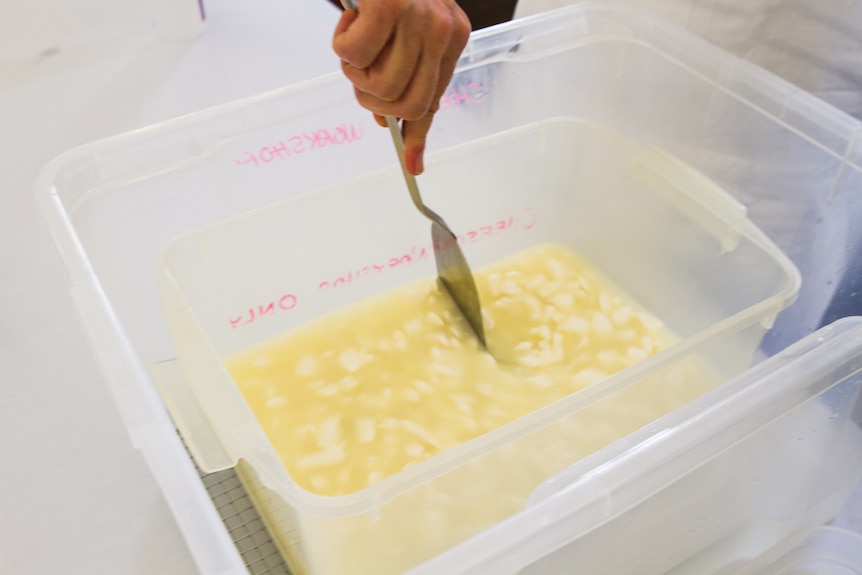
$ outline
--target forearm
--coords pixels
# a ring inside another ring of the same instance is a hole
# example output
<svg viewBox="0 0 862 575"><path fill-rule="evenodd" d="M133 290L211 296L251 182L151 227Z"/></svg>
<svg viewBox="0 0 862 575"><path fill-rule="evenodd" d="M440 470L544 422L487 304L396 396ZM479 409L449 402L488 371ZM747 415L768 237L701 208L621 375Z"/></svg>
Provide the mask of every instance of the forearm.
<svg viewBox="0 0 862 575"><path fill-rule="evenodd" d="M469 18L471 23L472 29L476 30L500 23L508 21L513 18L517 0L456 0L456 1Z"/></svg>

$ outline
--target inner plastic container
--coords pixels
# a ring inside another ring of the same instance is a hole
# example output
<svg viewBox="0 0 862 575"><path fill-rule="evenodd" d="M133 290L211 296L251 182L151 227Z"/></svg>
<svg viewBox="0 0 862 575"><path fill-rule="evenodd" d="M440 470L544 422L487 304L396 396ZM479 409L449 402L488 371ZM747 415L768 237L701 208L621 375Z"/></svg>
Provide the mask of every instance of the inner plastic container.
<svg viewBox="0 0 862 575"><path fill-rule="evenodd" d="M208 472L241 462L240 474L294 571L315 575L399 573L522 509L534 488L578 459L650 423L744 369L750 363L765 330L796 294L799 274L790 262L745 216L744 208L710 181L661 150L640 145L598 125L572 118L549 118L431 155L422 188L460 234L466 257L477 266L539 243L554 242L572 247L680 340L667 350L545 408L353 494L335 497L314 496L293 484L220 360L226 356L336 309L405 282L435 275L427 226L413 208L398 171L392 168L192 231L167 244L160 275L165 320L174 342L178 363L191 388L194 406L174 400L172 413L198 463ZM207 454L221 446L216 466Z"/></svg>

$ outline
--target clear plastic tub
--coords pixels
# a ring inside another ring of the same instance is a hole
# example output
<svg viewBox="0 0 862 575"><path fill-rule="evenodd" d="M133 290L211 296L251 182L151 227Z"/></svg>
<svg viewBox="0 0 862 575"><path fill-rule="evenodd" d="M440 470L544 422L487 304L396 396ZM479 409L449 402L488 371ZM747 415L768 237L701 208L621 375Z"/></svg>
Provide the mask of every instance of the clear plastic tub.
<svg viewBox="0 0 862 575"><path fill-rule="evenodd" d="M795 533L738 571L734 571L733 575L862 575L862 534L834 527L820 527Z"/></svg>
<svg viewBox="0 0 862 575"><path fill-rule="evenodd" d="M534 487L581 457L659 418L748 366L765 330L795 295L799 281L795 268L745 216L744 208L705 178L661 151L634 143L602 127L572 118L549 118L431 155L423 189L456 230L462 230L465 255L477 266L548 240L573 247L681 341L667 350L563 400L351 495L318 497L298 487L288 475L223 364L221 359L316 317L408 281L435 275L426 224L412 205L395 167L192 231L167 244L160 273L165 315L180 365L197 405L175 404L173 414L193 454L205 471L218 471L196 440L202 410L207 449L222 446L218 461L243 462L241 474L294 571L314 575L398 573L491 526L524 507ZM347 271L356 271L354 278L339 282Z"/></svg>
<svg viewBox="0 0 862 575"><path fill-rule="evenodd" d="M862 318L846 318L822 329L653 424L584 459L536 490L526 510L407 573L414 575L448 574L455 575L561 575L571 573L660 575L758 573L776 557L767 553L771 548L787 549L798 531L827 523L838 513L862 474L862 427L858 418L862 404Z"/></svg>
<svg viewBox="0 0 862 575"><path fill-rule="evenodd" d="M748 225L738 206L800 268L803 280L798 299L767 334L766 355L814 331L835 290L834 280L848 263L845 248L859 232L850 215L858 213L862 180L862 130L857 122L798 89L663 22L608 3L582 3L570 8L498 27L474 36L444 97L428 145L439 153L440 171L429 167L428 179L441 171L448 150L540 125L552 130L558 118L618 134L648 157L672 159L699 174L696 178L730 194L735 201L704 207L683 190L659 201L666 206L681 201L685 221L697 221L697 213L733 232ZM180 425L195 429L195 455L210 470L234 465L221 439L208 424L180 370L162 313L157 277L159 252L173 237L319 189L381 177L396 186L395 158L388 138L355 103L350 86L337 74L77 148L45 166L36 185L39 203L70 272L72 291L130 435L159 482L203 574L247 572L209 498L164 407L184 410ZM731 442L734 436L727 419L712 419L710 406L733 405L754 425L764 426L782 416L744 394L721 386L682 412L693 434L706 442L698 454L712 460L728 445L710 444L699 429ZM794 499L800 528L826 521L859 473L852 457L836 468L830 451L820 476L799 475L798 489L812 489L825 477L834 495L827 506L814 496ZM496 527L472 540L486 545L476 553L441 555L444 572L481 565L482 549L506 557L519 551L536 560L530 533L543 527L526 511L497 526L523 521L510 538ZM728 538L769 514L752 504L745 491L722 498L726 531L704 531L696 549L715 549L716 556L739 557ZM710 310L686 331L684 314L678 314L678 335L732 330L720 318L745 317L754 322L737 333L749 354L782 301L767 296L764 312L746 316L745 308ZM652 447L651 466L682 474L660 447L677 448L672 435L632 435ZM657 530L641 522L639 532L601 554L611 564L622 548L630 558L649 551L637 546L639 536L655 536ZM447 192L438 192L422 177L428 203L446 214L455 228L469 229L446 204ZM719 357L743 358L717 339L697 351L715 366ZM807 376L821 382L833 371L837 355L823 353ZM583 472L618 453L616 442L573 467ZM681 529L698 524L698 515L683 508L667 517ZM660 548L671 557L662 566L690 557L670 536ZM702 226L715 245L747 249L720 230ZM621 515L609 507L579 519L595 527ZM758 486L767 494L787 484L783 478L766 474ZM483 192L483 175L468 171L457 181ZM615 254L602 253L598 243L589 257L613 268ZM547 542L572 540L572 530L565 525ZM619 469L634 481L642 471L636 464ZM837 419L849 430L859 425L842 411ZM632 489L647 498L654 488L636 483ZM276 301L285 293L273 293L254 305ZM482 168L490 172L516 169L496 164ZM329 280L350 280L349 268ZM481 248L478 243L470 258L482 262ZM643 304L651 307L648 294L637 294ZM606 484L596 482L591 488L604 493ZM705 494L717 488L705 478ZM743 270L759 276L762 270L749 266ZM557 484L573 477L563 472ZM799 391L800 403L812 398ZM753 381L768 375L756 370Z"/></svg>

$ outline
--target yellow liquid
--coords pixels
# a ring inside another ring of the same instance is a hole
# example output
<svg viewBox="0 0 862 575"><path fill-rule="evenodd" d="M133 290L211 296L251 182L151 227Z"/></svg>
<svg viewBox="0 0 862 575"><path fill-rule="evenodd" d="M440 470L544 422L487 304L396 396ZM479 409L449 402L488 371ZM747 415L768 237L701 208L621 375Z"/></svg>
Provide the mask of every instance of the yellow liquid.
<svg viewBox="0 0 862 575"><path fill-rule="evenodd" d="M289 473L299 486L316 494L334 496L355 492L413 465L503 425L596 382L663 349L671 343L659 322L628 302L584 260L563 245L543 244L486 266L475 273L483 310L487 341L494 357L482 350L454 305L431 278L402 286L348 308L328 314L283 335L228 357L226 365Z"/></svg>

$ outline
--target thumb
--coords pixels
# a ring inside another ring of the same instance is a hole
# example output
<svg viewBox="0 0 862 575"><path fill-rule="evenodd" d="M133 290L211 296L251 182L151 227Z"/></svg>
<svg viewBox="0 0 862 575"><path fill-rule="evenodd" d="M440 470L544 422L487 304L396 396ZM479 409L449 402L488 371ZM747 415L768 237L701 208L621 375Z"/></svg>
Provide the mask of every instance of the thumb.
<svg viewBox="0 0 862 575"><path fill-rule="evenodd" d="M428 113L419 120L402 122L402 133L405 145L405 164L407 171L414 175L420 175L424 170L424 155L426 144L427 135L430 129L434 115L433 113Z"/></svg>
<svg viewBox="0 0 862 575"><path fill-rule="evenodd" d="M334 31L334 38L341 36L350 26L354 22L358 16L357 12L350 10L343 11Z"/></svg>

